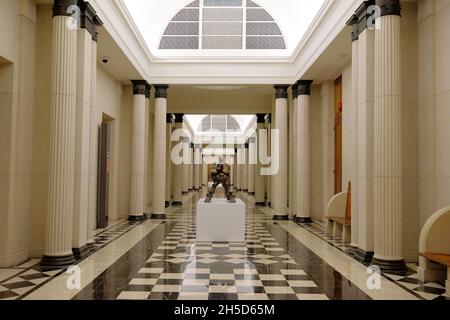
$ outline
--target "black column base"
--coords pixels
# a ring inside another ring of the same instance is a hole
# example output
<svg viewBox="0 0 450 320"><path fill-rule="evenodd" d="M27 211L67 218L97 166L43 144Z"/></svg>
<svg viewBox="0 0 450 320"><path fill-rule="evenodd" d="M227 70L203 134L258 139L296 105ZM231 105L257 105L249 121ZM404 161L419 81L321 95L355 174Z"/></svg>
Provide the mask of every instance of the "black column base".
<svg viewBox="0 0 450 320"><path fill-rule="evenodd" d="M303 217L295 216L294 220L293 220L295 223L310 224L313 222L311 218L309 217Z"/></svg>
<svg viewBox="0 0 450 320"><path fill-rule="evenodd" d="M89 242L88 241L87 246L90 251L95 251L96 249L94 242Z"/></svg>
<svg viewBox="0 0 450 320"><path fill-rule="evenodd" d="M248 194L252 196L255 196L255 192L249 192Z"/></svg>
<svg viewBox="0 0 450 320"><path fill-rule="evenodd" d="M289 221L289 215L285 214L287 215L274 215L272 220L275 221Z"/></svg>
<svg viewBox="0 0 450 320"><path fill-rule="evenodd" d="M165 201L165 208L166 208L170 207L171 203L170 201Z"/></svg>
<svg viewBox="0 0 450 320"><path fill-rule="evenodd" d="M363 250L359 248L352 248L350 251L350 252L356 260L364 264L370 263L373 260L374 252L366 252Z"/></svg>
<svg viewBox="0 0 450 320"><path fill-rule="evenodd" d="M266 203L264 202L256 202L255 205L258 206L266 206Z"/></svg>
<svg viewBox="0 0 450 320"><path fill-rule="evenodd" d="M267 204L268 207L271 207L272 205L271 201L270 203L269 201Z"/></svg>
<svg viewBox="0 0 450 320"><path fill-rule="evenodd" d="M69 266L75 263L76 262L74 257L72 253L71 254L64 256L49 256L45 255L43 256L41 261L40 266L45 267L62 267Z"/></svg>
<svg viewBox="0 0 450 320"><path fill-rule="evenodd" d="M79 260L85 258L91 251L88 245L87 244L79 248L72 248L73 255L76 260Z"/></svg>
<svg viewBox="0 0 450 320"><path fill-rule="evenodd" d="M146 220L147 219L145 214L139 216L131 215L129 216L128 221L131 222L142 222Z"/></svg>
<svg viewBox="0 0 450 320"><path fill-rule="evenodd" d="M243 192L248 192L248 189L242 189Z"/></svg>
<svg viewBox="0 0 450 320"><path fill-rule="evenodd" d="M150 218L152 220L163 220L167 219L167 218L166 214L152 214Z"/></svg>
<svg viewBox="0 0 450 320"><path fill-rule="evenodd" d="M199 191L201 189L197 188L193 188L193 191Z"/></svg>
<svg viewBox="0 0 450 320"><path fill-rule="evenodd" d="M172 204L172 206L182 206L183 202L182 204L182 201L173 201Z"/></svg>
<svg viewBox="0 0 450 320"><path fill-rule="evenodd" d="M188 191L184 191L183 190L182 195L187 195L188 193Z"/></svg>
<svg viewBox="0 0 450 320"><path fill-rule="evenodd" d="M404 260L398 260L394 261L377 259L378 258L373 258L371 264L371 265L378 266L384 274L385 273L394 274L398 275L402 275L406 274L407 270L407 268Z"/></svg>

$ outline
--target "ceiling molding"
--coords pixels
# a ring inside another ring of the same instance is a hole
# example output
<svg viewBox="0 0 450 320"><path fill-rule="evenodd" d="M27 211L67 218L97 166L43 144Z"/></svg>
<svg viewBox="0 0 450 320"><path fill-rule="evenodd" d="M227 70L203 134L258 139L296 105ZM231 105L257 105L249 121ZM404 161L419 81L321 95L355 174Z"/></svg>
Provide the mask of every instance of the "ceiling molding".
<svg viewBox="0 0 450 320"><path fill-rule="evenodd" d="M233 84L267 84L282 83L291 84L302 77L345 27L345 23L363 0L327 0L291 57L237 57L213 58L198 60L190 58L188 60L173 57L164 59L154 57L139 32L125 5L122 0L109 1L91 0L90 2L104 22L104 27L143 78L151 83L188 84L220 84L224 85Z"/></svg>

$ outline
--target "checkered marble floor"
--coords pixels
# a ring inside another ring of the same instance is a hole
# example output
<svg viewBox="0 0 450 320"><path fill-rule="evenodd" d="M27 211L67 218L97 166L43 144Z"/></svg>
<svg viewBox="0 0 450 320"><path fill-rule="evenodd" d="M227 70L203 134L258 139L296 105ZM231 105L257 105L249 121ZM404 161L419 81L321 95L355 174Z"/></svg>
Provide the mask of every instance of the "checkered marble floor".
<svg viewBox="0 0 450 320"><path fill-rule="evenodd" d="M417 272L412 268L408 267L407 274L402 276L384 273L383 275L393 281L398 285L422 299L427 300L450 300L450 297L445 296L445 285L442 283L428 282L430 283L423 283L417 279ZM311 224L298 224L302 227L308 230L320 238L326 241L330 244L347 253L347 250L351 248L342 241L342 237L338 236L334 236L327 233L325 224L321 222L315 222Z"/></svg>
<svg viewBox="0 0 450 320"><path fill-rule="evenodd" d="M44 268L39 265L40 259L32 259L21 265L12 268L4 269L0 269L0 300L17 300L23 298L55 277L65 272L66 268ZM97 234L94 238L95 249L93 252L97 251L127 232L137 226L141 222L133 222L123 221Z"/></svg>
<svg viewBox="0 0 450 320"><path fill-rule="evenodd" d="M299 300L328 299L306 273L300 269L293 259L272 236L261 222L248 223L246 231L246 242L217 243L209 242L196 242L196 226L192 223L179 221L126 287L117 297L117 299L136 300L134 299L199 300ZM266 218L261 215L262 220Z"/></svg>

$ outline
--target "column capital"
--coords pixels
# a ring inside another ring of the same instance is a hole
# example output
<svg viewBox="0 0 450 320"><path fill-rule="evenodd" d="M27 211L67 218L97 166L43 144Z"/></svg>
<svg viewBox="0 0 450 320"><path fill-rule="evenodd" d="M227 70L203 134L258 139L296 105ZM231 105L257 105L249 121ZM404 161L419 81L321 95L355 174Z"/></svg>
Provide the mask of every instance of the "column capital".
<svg viewBox="0 0 450 320"><path fill-rule="evenodd" d="M374 10L370 10L370 7L375 5L375 0L367 0L369 1L364 1L356 11L355 10L355 15L357 19L358 27L357 25L358 31L357 29L358 39L360 34L368 28L368 21L370 17L374 14Z"/></svg>
<svg viewBox="0 0 450 320"><path fill-rule="evenodd" d="M287 99L288 97L288 93L287 91L289 87L289 85L280 85L276 84L278 85L274 85L274 89L275 89L276 93L275 95L276 99Z"/></svg>
<svg viewBox="0 0 450 320"><path fill-rule="evenodd" d="M355 13L350 18L346 23L346 25L351 26L352 28L351 36L352 42L357 41L358 41L359 37L359 20Z"/></svg>
<svg viewBox="0 0 450 320"><path fill-rule="evenodd" d="M269 123L271 123L272 119L272 115L270 114L266 114L265 116L265 120Z"/></svg>
<svg viewBox="0 0 450 320"><path fill-rule="evenodd" d="M194 143L191 143L190 146L191 149L194 149L195 147Z"/></svg>
<svg viewBox="0 0 450 320"><path fill-rule="evenodd" d="M155 91L155 98L162 98L167 99L167 93L169 86L167 85L154 85Z"/></svg>
<svg viewBox="0 0 450 320"><path fill-rule="evenodd" d="M151 85L147 83L145 87L146 91L146 99L150 99L151 87Z"/></svg>
<svg viewBox="0 0 450 320"><path fill-rule="evenodd" d="M245 143L244 146L245 149L249 149L249 143Z"/></svg>
<svg viewBox="0 0 450 320"><path fill-rule="evenodd" d="M175 118L175 123L183 123L184 121L184 114L180 113L175 113L173 114Z"/></svg>
<svg viewBox="0 0 450 320"><path fill-rule="evenodd" d="M53 17L58 16L72 16L75 12L72 10L68 9L72 6L77 6L77 0L54 0L53 5Z"/></svg>
<svg viewBox="0 0 450 320"><path fill-rule="evenodd" d="M259 124L264 124L265 122L265 120L266 114L256 114L257 122Z"/></svg>
<svg viewBox="0 0 450 320"><path fill-rule="evenodd" d="M93 41L98 41L98 36L97 27L103 25L103 23L92 6L87 2L80 0L78 0L78 6L80 9L80 28L86 29L91 35Z"/></svg>
<svg viewBox="0 0 450 320"><path fill-rule="evenodd" d="M313 80L298 80L295 85L296 85L295 97L297 97L301 95L310 95L311 93L311 85L313 82Z"/></svg>
<svg viewBox="0 0 450 320"><path fill-rule="evenodd" d="M174 123L175 121L175 115L171 113L167 113L166 116L166 123Z"/></svg>
<svg viewBox="0 0 450 320"><path fill-rule="evenodd" d="M400 16L401 16L401 7L400 0L375 0L375 5L379 7L381 11L381 16L393 15Z"/></svg>
<svg viewBox="0 0 450 320"><path fill-rule="evenodd" d="M147 81L143 80L132 80L133 90L133 95L146 95L147 90L146 89L148 84Z"/></svg>

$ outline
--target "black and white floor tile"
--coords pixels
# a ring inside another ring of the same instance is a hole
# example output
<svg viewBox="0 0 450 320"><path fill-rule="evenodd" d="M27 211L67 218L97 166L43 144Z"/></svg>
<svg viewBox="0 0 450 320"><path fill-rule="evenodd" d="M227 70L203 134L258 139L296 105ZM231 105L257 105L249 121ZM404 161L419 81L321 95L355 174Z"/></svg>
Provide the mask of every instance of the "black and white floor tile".
<svg viewBox="0 0 450 320"><path fill-rule="evenodd" d="M406 290L412 293L421 299L428 300L450 300L450 297L446 296L445 284L441 283L430 282L426 283L421 282L417 277L417 272L409 266L406 275L396 275L384 273L383 275ZM298 224L302 227L306 229L335 247L351 255L349 251L350 247L342 241L342 237L338 236L334 236L327 233L325 224L321 222L315 222L311 224Z"/></svg>
<svg viewBox="0 0 450 320"><path fill-rule="evenodd" d="M6 275L0 278L0 300L16 300L21 299L37 289L55 277L65 272L66 268L44 268L39 265L40 259L31 259L25 263L15 267L4 269L0 269L0 275ZM141 222L133 222L123 221L98 233L94 238L95 250L94 252L104 247L122 235L136 227Z"/></svg>

